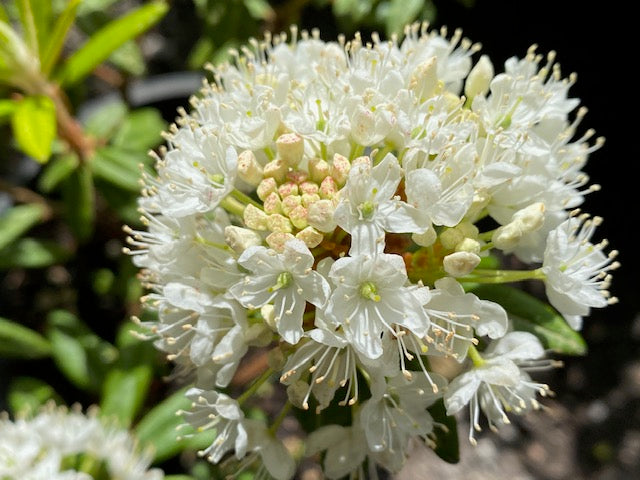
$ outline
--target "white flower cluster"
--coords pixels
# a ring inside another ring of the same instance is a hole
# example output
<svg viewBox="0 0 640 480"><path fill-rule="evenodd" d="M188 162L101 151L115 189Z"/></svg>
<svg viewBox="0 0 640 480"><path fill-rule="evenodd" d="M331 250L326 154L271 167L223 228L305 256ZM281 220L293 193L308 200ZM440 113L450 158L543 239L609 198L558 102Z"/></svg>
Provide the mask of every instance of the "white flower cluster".
<svg viewBox="0 0 640 480"><path fill-rule="evenodd" d="M152 459L148 452L140 452L135 440L129 432L113 425L109 426L97 416L97 409L92 408L85 414L75 407L71 409L49 404L36 415L30 418L18 418L14 421L10 420L6 414L0 415L0 478L15 480L88 480L105 478L124 480L160 480L165 477L161 469L148 469Z"/></svg>
<svg viewBox="0 0 640 480"><path fill-rule="evenodd" d="M521 59L511 57L497 75L487 55L472 63L478 47L456 33L429 31L426 25L410 25L402 38L324 42L316 31L269 37L235 53L235 62L212 68L214 79L193 100L191 113L183 112L166 136L167 145L157 158L157 177L145 176L140 204L145 230L127 229L133 258L150 293L142 300L157 313L157 320L145 323L159 348L194 380L193 410L184 414L187 422L200 429L217 428L218 438L204 453L215 464L232 451L238 460L259 454L268 473L278 479L292 478L296 465L274 435L283 414L272 425L245 418L242 405L262 381L278 377L287 386L288 404L321 412L331 404L344 406L351 417L351 426L325 425L310 435L307 454L326 451L324 464L327 477L354 476L375 464L396 472L404 463L410 438L419 437L433 444L434 422L426 408L443 398L449 416L470 405L472 443L481 410L492 425L508 421L505 412L519 413L538 405L535 398L549 388L531 380L526 371L550 364L538 337L513 330L504 307L479 298L464 287L480 283L496 284L530 279L544 281L550 302L576 330L591 309L615 302L607 290L616 252L604 253L606 243L591 243L599 220L577 210L587 193L597 190L582 169L602 141L589 142L593 132L575 135L585 112L569 94L574 77L563 78L552 53L545 58L532 49ZM269 346L282 358L235 400L227 388L248 351ZM446 356L461 365L460 375L447 379L431 369L429 358ZM530 270L489 269L485 258L512 255Z"/></svg>

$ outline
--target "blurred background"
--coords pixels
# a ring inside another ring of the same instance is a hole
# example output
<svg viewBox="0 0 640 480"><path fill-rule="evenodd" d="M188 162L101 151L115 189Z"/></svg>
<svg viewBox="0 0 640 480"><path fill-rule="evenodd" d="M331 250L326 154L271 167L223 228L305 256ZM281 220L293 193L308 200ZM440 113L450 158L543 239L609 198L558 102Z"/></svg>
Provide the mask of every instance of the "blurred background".
<svg viewBox="0 0 640 480"><path fill-rule="evenodd" d="M154 2L127 0L84 0L79 6L60 55L61 86L69 112L94 143L90 147L94 169L84 173L82 144L70 155L60 150L57 138L43 161L33 141L16 135L16 115L7 112L23 99L14 89L0 86L0 96L14 103L0 103L0 321L0 340L0 411L32 408L50 397L65 403L100 404L107 410L122 412L113 394L129 382L137 386L122 421L135 426L142 437L151 439L167 433L148 419L152 406L173 392L162 378L171 372L150 345L128 339L130 315L142 315L137 301L142 292L129 258L120 254L125 240L122 224L136 225L137 165L152 166L145 152L163 142L159 132L175 119L177 107L188 108L188 97L199 88L205 63L225 61L228 48L240 46L251 36L260 37L265 30L281 31L296 23L301 29L319 28L323 40L335 40L339 34L380 32L383 38L414 20L427 20L435 27L462 28L465 36L481 44L497 68L512 55L523 57L531 44L536 43L541 54L554 49L565 76L576 71L578 78L571 91L589 110L581 129L593 128L607 140L603 148L593 153L586 171L603 190L589 195L583 210L605 218L599 234L621 252L611 291L621 302L586 318L583 333L588 346L587 356L562 358L566 366L546 375L555 396L545 400L546 410L517 420L498 434L484 433L477 448L471 448L461 436L461 463L449 466L431 452L419 450L400 477L406 479L450 478L454 479L628 480L640 477L640 329L637 256L639 135L634 100L637 95L636 52L631 50L631 12L623 2L607 2L588 7L585 2L472 0L179 0L160 2L165 10L148 13L149 24L80 76L63 62L113 21ZM216 474L166 443L156 462L176 474L187 463L194 478L216 478ZM52 0L52 18L65 11L65 0ZM12 0L1 0L8 16L20 17ZM14 323L27 327L29 331L16 330ZM315 478L309 469L304 480Z"/></svg>

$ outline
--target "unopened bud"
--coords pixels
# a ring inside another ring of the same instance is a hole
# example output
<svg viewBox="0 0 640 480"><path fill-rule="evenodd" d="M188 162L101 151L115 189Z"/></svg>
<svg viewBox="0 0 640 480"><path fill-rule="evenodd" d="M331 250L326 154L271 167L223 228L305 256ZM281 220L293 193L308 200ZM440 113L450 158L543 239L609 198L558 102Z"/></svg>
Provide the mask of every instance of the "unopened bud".
<svg viewBox="0 0 640 480"><path fill-rule="evenodd" d="M275 231L268 235L265 240L269 247L274 250L280 253L284 251L284 247L287 242L296 238L290 233L279 232Z"/></svg>
<svg viewBox="0 0 640 480"><path fill-rule="evenodd" d="M250 204L245 207L243 214L243 219L246 226L251 229L256 230L267 230L267 222L268 216L265 212L258 208Z"/></svg>
<svg viewBox="0 0 640 480"><path fill-rule="evenodd" d="M478 255L481 250L481 244L476 240L469 237L465 238L455 246L455 252L465 252L472 253Z"/></svg>
<svg viewBox="0 0 640 480"><path fill-rule="evenodd" d="M298 165L302 159L304 151L304 143L302 137L295 133L288 133L280 136L276 141L276 146L279 158L289 167L294 167Z"/></svg>
<svg viewBox="0 0 640 480"><path fill-rule="evenodd" d="M490 83L494 76L494 68L491 61L487 55L482 55L467 77L465 85L465 94L467 98L471 100L478 95L484 95L489 91Z"/></svg>
<svg viewBox="0 0 640 480"><path fill-rule="evenodd" d="M320 200L312 204L308 210L307 219L307 223L321 232L333 232L337 225L333 218L333 214L335 209L333 202L326 200Z"/></svg>
<svg viewBox="0 0 640 480"><path fill-rule="evenodd" d="M422 233L414 233L412 236L412 240L418 245L425 247L431 246L435 242L437 238L437 234L434 228L430 225L429 229Z"/></svg>
<svg viewBox="0 0 640 480"><path fill-rule="evenodd" d="M454 277L458 277L466 275L472 272L477 267L481 260L479 256L473 253L461 251L450 254L444 257L443 262L443 268L448 274Z"/></svg>
<svg viewBox="0 0 640 480"><path fill-rule="evenodd" d="M286 197L290 195L298 195L299 191L298 185L296 183L292 182L286 182L284 183L278 187L278 192L282 198Z"/></svg>
<svg viewBox="0 0 640 480"><path fill-rule="evenodd" d="M264 201L270 193L277 191L278 185L275 179L271 177L267 177L260 182L258 186L256 191L258 196L260 200Z"/></svg>
<svg viewBox="0 0 640 480"><path fill-rule="evenodd" d="M307 216L308 212L306 208L301 205L299 205L292 210L289 215L289 218L292 224L298 229L303 229L308 226Z"/></svg>
<svg viewBox="0 0 640 480"><path fill-rule="evenodd" d="M297 207L301 205L302 201L301 197L298 195L290 195L282 199L282 211L285 215L289 216L292 211Z"/></svg>
<svg viewBox="0 0 640 480"><path fill-rule="evenodd" d="M440 233L440 239L441 243L445 249L449 250L453 250L457 244L464 240L465 236L461 231L456 228L449 228Z"/></svg>
<svg viewBox="0 0 640 480"><path fill-rule="evenodd" d="M434 56L418 66L411 75L409 86L410 90L412 90L420 101L424 101L434 95L435 91L438 86L437 67L437 58Z"/></svg>
<svg viewBox="0 0 640 480"><path fill-rule="evenodd" d="M291 170L287 172L286 176L287 180L296 184L299 184L306 181L308 177L308 173L302 170Z"/></svg>
<svg viewBox="0 0 640 480"><path fill-rule="evenodd" d="M274 306L270 304L266 304L260 308L260 313L266 325L274 331L277 331L277 326L275 318L276 317L275 312Z"/></svg>
<svg viewBox="0 0 640 480"><path fill-rule="evenodd" d="M522 233L518 222L513 222L500 227L495 230L492 236L492 243L497 248L504 251L509 251L516 247L522 237Z"/></svg>
<svg viewBox="0 0 640 480"><path fill-rule="evenodd" d="M225 227L224 233L225 241L236 253L241 253L249 247L252 246L258 246L262 244L262 237L253 230L230 225L230 226Z"/></svg>
<svg viewBox="0 0 640 480"><path fill-rule="evenodd" d="M304 181L298 185L300 194L310 194L308 195L317 194L319 191L319 187L317 183L309 181Z"/></svg>
<svg viewBox="0 0 640 480"><path fill-rule="evenodd" d="M281 183L285 180L288 167L286 163L280 159L276 159L269 162L264 166L263 173L264 177L272 177L277 183Z"/></svg>
<svg viewBox="0 0 640 480"><path fill-rule="evenodd" d="M320 197L326 199L331 199L335 195L338 190L338 186L336 185L336 181L330 176L324 179L321 184L319 190Z"/></svg>
<svg viewBox="0 0 640 480"><path fill-rule="evenodd" d="M280 214L276 214L268 215L267 222L267 228L273 232L291 233L293 229L292 225L288 218Z"/></svg>
<svg viewBox="0 0 640 480"><path fill-rule="evenodd" d="M312 194L303 193L301 196L302 205L308 208L310 205L320 200L320 196L316 193Z"/></svg>
<svg viewBox="0 0 640 480"><path fill-rule="evenodd" d="M263 203L263 206L265 213L270 214L282 213L282 208L280 196L275 192L273 192L267 196Z"/></svg>
<svg viewBox="0 0 640 480"><path fill-rule="evenodd" d="M331 166L331 176L335 181L337 185L342 186L345 184L348 177L351 165L347 157L339 154L335 154Z"/></svg>
<svg viewBox="0 0 640 480"><path fill-rule="evenodd" d="M258 185L263 179L263 170L261 166L257 161L254 153L250 150L244 150L238 157L238 161L237 165L238 175L242 180L254 186Z"/></svg>
<svg viewBox="0 0 640 480"><path fill-rule="evenodd" d="M545 205L541 202L536 202L516 212L513 216L512 221L520 221L523 230L523 234L531 233L541 228L544 223L545 215Z"/></svg>
<svg viewBox="0 0 640 480"><path fill-rule="evenodd" d="M330 166L328 162L323 159L316 157L309 159L309 171L311 179L312 180L317 183L320 183L324 178L330 174Z"/></svg>
<svg viewBox="0 0 640 480"><path fill-rule="evenodd" d="M307 247L311 249L317 247L322 242L324 238L323 234L322 234L312 227L308 226L295 235L296 238L304 242Z"/></svg>

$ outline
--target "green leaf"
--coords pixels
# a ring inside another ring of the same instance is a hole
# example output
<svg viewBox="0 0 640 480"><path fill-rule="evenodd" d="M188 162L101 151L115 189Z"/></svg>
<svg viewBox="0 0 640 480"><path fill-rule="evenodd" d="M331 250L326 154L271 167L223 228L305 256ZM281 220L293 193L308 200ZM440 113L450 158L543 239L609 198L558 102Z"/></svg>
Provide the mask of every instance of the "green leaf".
<svg viewBox="0 0 640 480"><path fill-rule="evenodd" d="M521 290L504 285L479 285L471 289L478 297L501 304L509 314L515 329L530 332L538 337L545 348L550 349L560 354L575 355L585 355L587 351L587 344L581 335L570 327L562 316L548 304Z"/></svg>
<svg viewBox="0 0 640 480"><path fill-rule="evenodd" d="M78 167L79 163L78 156L70 152L69 154L59 155L46 165L38 179L38 189L44 193L50 193L62 182L71 175L74 170Z"/></svg>
<svg viewBox="0 0 640 480"><path fill-rule="evenodd" d="M43 358L49 356L51 352L51 346L47 339L35 331L22 325L7 319L0 317L0 357L26 359L32 359Z"/></svg>
<svg viewBox="0 0 640 480"><path fill-rule="evenodd" d="M25 416L33 414L43 405L52 399L61 404L61 399L52 386L39 379L31 377L17 377L10 385L8 391L7 399L11 410L15 416Z"/></svg>
<svg viewBox="0 0 640 480"><path fill-rule="evenodd" d="M16 5L18 9L20 21L23 29L23 34L26 40L26 43L31 51L33 53L37 55L39 51L38 44L38 35L35 17L35 10L31 0L16 0Z"/></svg>
<svg viewBox="0 0 640 480"><path fill-rule="evenodd" d="M143 417L135 428L135 434L143 445L151 445L154 449L154 462L161 462L174 456L185 449L199 449L204 448L212 443L216 434L215 430L208 430L204 432L195 434L189 438L183 435L188 434L194 434L193 429L181 427L178 433L178 427L186 425L184 421L176 412L190 408L190 401L184 395L187 389L185 388L174 393L158 404ZM178 435L182 437L179 441Z"/></svg>
<svg viewBox="0 0 640 480"><path fill-rule="evenodd" d="M42 268L66 262L70 257L72 253L57 242L53 240L47 240L31 238L23 238L1 250L0 251L0 269L21 268Z"/></svg>
<svg viewBox="0 0 640 480"><path fill-rule="evenodd" d="M124 44L113 52L108 60L121 70L135 76L140 76L144 74L146 70L145 60L140 48L134 41L129 41Z"/></svg>
<svg viewBox="0 0 640 480"><path fill-rule="evenodd" d="M56 365L69 381L82 390L98 393L102 386L106 373L118 356L117 349L94 333L77 317L70 312L62 310L55 310L48 315L47 322L47 334L52 346L52 356Z"/></svg>
<svg viewBox="0 0 640 480"><path fill-rule="evenodd" d="M51 72L59 57L65 42L67 35L75 20L78 8L83 0L69 0L64 9L58 16L53 26L52 31L42 51L41 62L41 71L47 76Z"/></svg>
<svg viewBox="0 0 640 480"><path fill-rule="evenodd" d="M134 192L139 192L141 188L139 182L141 175L139 166L142 162L140 161L147 156L117 148L108 146L97 150L91 162L93 173L95 177L106 181L122 189Z"/></svg>
<svg viewBox="0 0 640 480"><path fill-rule="evenodd" d="M90 169L86 164L82 164L64 181L62 191L65 208L66 217L70 227L80 242L87 241L93 231L95 218L94 195L94 190L92 174Z"/></svg>
<svg viewBox="0 0 640 480"><path fill-rule="evenodd" d="M119 127L124 121L128 112L127 104L123 101L119 99L114 101L110 101L96 108L88 117L84 123L86 132L100 139L109 140Z"/></svg>
<svg viewBox="0 0 640 480"><path fill-rule="evenodd" d="M268 2L265 0L244 0L245 7L251 16L256 19L261 20L266 20L275 17L275 12Z"/></svg>
<svg viewBox="0 0 640 480"><path fill-rule="evenodd" d="M51 0L30 0L31 3L38 44L38 58L42 58L42 55L46 47L48 40L52 17L52 4Z"/></svg>
<svg viewBox="0 0 640 480"><path fill-rule="evenodd" d="M152 108L142 108L130 112L116 133L112 140L112 144L123 149L142 152L146 155L148 150L160 144L163 140L161 133L167 126L165 121L157 110Z"/></svg>
<svg viewBox="0 0 640 480"><path fill-rule="evenodd" d="M53 102L48 97L40 96L23 97L18 103L12 116L12 129L14 137L20 149L40 163L46 163L51 155L53 139L55 139L57 130L55 108Z"/></svg>
<svg viewBox="0 0 640 480"><path fill-rule="evenodd" d="M428 409L435 422L445 427L436 426L434 429L435 440L436 446L434 450L437 455L443 460L453 464L458 463L460 459L459 446L459 442L457 430L457 423L455 417L446 415L446 409L443 401L441 398Z"/></svg>
<svg viewBox="0 0 640 480"><path fill-rule="evenodd" d="M44 206L33 203L13 207L7 210L0 215L0 250L14 241L43 219L45 211Z"/></svg>
<svg viewBox="0 0 640 480"><path fill-rule="evenodd" d="M149 387L153 378L154 363L156 356L156 351L151 342L143 341L133 336L130 330L138 330L137 326L131 322L124 322L117 335L116 344L120 350L118 361L114 367L107 374L102 391L101 412L103 416L117 417L123 426L129 427L141 408L146 398Z"/></svg>
<svg viewBox="0 0 640 480"><path fill-rule="evenodd" d="M424 4L424 0L392 0L388 2L381 3L377 10L376 14L380 20L382 20L385 26L385 31L388 36L395 34L402 35L404 26L416 20Z"/></svg>
<svg viewBox="0 0 640 480"><path fill-rule="evenodd" d="M110 22L91 36L87 42L70 57L64 65L59 77L60 82L67 86L76 83L86 77L100 64L107 59L118 47L142 34L160 20L167 12L169 7L165 1L156 0L148 3L117 19Z"/></svg>

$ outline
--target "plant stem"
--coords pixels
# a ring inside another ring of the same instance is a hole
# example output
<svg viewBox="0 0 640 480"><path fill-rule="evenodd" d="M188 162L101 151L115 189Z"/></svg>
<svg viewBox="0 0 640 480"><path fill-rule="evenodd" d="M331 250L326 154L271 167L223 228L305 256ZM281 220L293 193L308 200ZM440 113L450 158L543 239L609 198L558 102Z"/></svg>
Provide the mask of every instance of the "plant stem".
<svg viewBox="0 0 640 480"><path fill-rule="evenodd" d="M270 378L273 373L273 369L269 367L263 372L261 376L257 378L247 390L240 395L237 399L238 404L241 405L252 396L253 396L260 387Z"/></svg>

